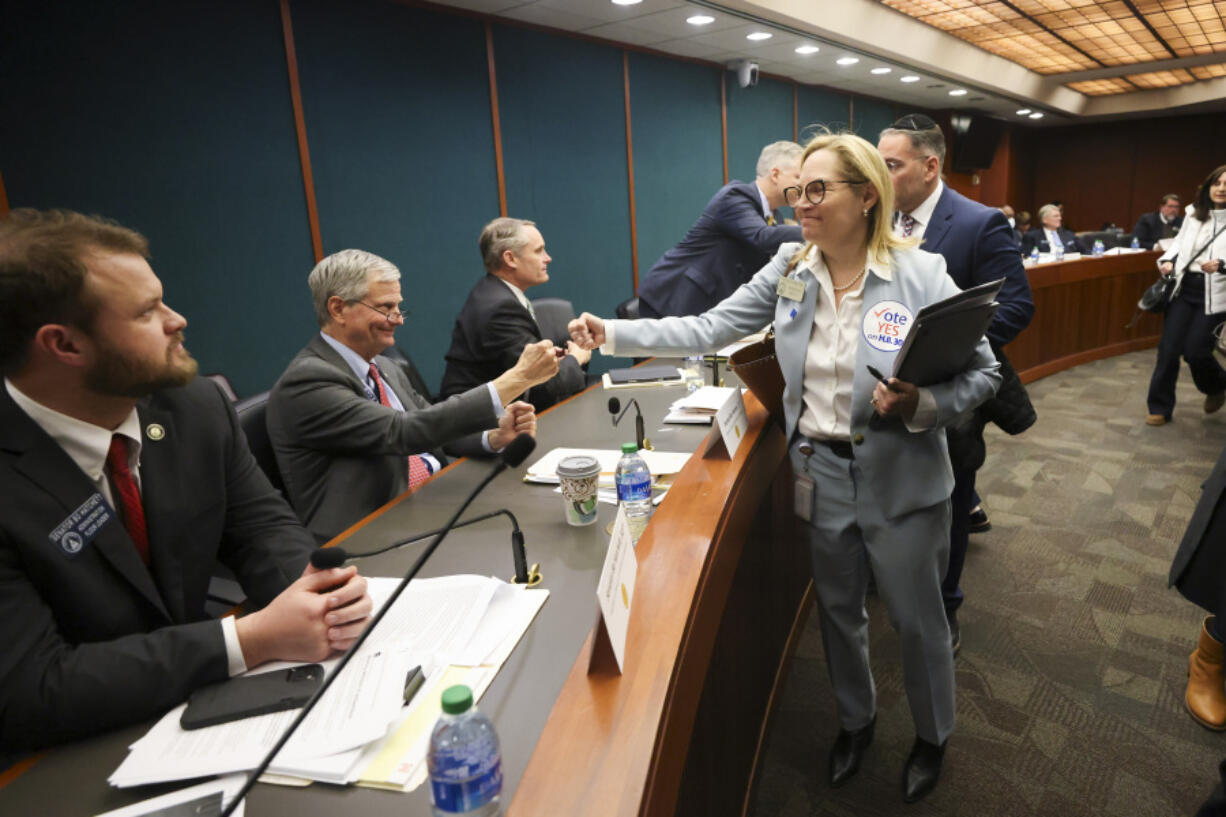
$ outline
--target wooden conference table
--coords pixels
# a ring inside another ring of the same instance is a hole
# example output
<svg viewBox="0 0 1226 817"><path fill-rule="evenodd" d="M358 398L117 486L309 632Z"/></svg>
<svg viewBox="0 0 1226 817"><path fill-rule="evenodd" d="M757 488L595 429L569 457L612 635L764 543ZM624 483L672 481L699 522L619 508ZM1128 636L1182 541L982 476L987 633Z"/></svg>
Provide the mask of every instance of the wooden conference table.
<svg viewBox="0 0 1226 817"><path fill-rule="evenodd" d="M600 505L598 524L577 529L564 523L562 498L549 486L523 484L522 469L503 473L475 500L466 517L506 506L517 516L527 539L528 563L539 562L550 598L478 705L494 719L503 746L504 803L509 815L741 814L765 721L792 631L803 624L809 572L806 552L781 525L790 525L790 488L779 476L786 467L784 437L755 400L748 398L751 428L734 461L690 459L637 546L639 567L623 675L587 673L589 640L597 614L595 590L608 542L614 506ZM105 782L149 723L53 749L0 790L0 815L94 815L183 785L116 791ZM359 553L443 524L490 466L486 461L460 461L405 499L390 504L341 537L346 550ZM299 789L260 784L247 798L248 817L286 814L327 816L430 815L428 786L408 794L317 784ZM596 387L542 415L531 463L554 446L614 448L633 437L633 417L613 429L606 404L610 393ZM508 577L513 573L508 521L498 518L453 532L423 569L423 577L473 572ZM669 403L685 393L679 387L618 390L623 403L634 396L643 408L649 437L659 450L694 451L710 427L660 424ZM422 544L358 562L363 574L392 576L407 570Z"/></svg>
<svg viewBox="0 0 1226 817"><path fill-rule="evenodd" d="M526 535L529 562L539 562L550 598L479 704L497 724L503 747L504 802L510 815L714 815L742 813L747 803L764 724L793 638L805 620L809 567L792 525L784 439L749 396L750 431L733 462L692 458L659 508L637 549L639 568L624 675L588 674L589 636L596 618L595 588L607 544L613 507L601 505L598 525L573 529L563 522L561 499L549 487L522 484L522 469L502 474L474 503L467 516L507 506L516 514ZM1162 319L1146 313L1132 329L1124 329L1141 294L1155 280L1154 252L1044 264L1027 270L1036 305L1035 320L1006 350L1025 383L1070 366L1157 344ZM92 815L178 786L112 790L105 781L149 723L54 749L21 774L0 774L0 815ZM465 460L446 470L412 496L394 502L339 538L350 552L360 552L441 525L490 465ZM260 784L247 799L250 817L285 814L332 816L429 815L426 787L408 795L317 784L301 790ZM634 436L630 417L613 429L605 406L609 394L596 387L549 411L539 423L538 446L529 463L555 446L614 448ZM468 572L509 576L513 571L505 519L496 519L454 532L425 567L424 577ZM691 451L700 446L708 427L660 425L668 404L682 393L678 388L642 388L617 392L623 402L635 396L644 410L649 436L660 450ZM409 567L419 545L358 563L366 575L395 575Z"/></svg>

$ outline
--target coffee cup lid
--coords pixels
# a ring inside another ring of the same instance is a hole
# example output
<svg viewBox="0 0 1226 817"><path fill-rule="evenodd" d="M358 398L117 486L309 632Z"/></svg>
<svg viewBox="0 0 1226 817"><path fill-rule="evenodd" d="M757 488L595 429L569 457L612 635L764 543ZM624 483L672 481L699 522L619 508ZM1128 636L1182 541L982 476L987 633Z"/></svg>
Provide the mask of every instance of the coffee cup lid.
<svg viewBox="0 0 1226 817"><path fill-rule="evenodd" d="M562 478L584 478L598 475L601 470L597 458L587 455L575 455L563 458L558 464L556 474Z"/></svg>

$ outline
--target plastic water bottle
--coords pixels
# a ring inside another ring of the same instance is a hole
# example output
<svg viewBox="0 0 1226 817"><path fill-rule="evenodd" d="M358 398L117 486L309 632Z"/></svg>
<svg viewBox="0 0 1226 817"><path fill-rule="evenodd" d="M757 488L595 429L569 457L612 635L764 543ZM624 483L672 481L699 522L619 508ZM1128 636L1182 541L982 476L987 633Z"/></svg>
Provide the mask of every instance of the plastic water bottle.
<svg viewBox="0 0 1226 817"><path fill-rule="evenodd" d="M1038 263L1040 258L1040 252L1037 246L1033 246L1030 255L1030 259L1031 263Z"/></svg>
<svg viewBox="0 0 1226 817"><path fill-rule="evenodd" d="M1065 248L1062 240L1056 240L1052 248L1053 250L1054 260L1061 261L1065 254Z"/></svg>
<svg viewBox="0 0 1226 817"><path fill-rule="evenodd" d="M442 713L435 725L429 741L428 766L434 817L495 817L501 813L499 801L502 784L501 759L499 741L492 722L474 707L472 692L466 685L454 685L442 693Z"/></svg>
<svg viewBox="0 0 1226 817"><path fill-rule="evenodd" d="M687 356L684 362L684 366L683 370L685 383L688 393L693 393L703 386L702 361L702 356Z"/></svg>
<svg viewBox="0 0 1226 817"><path fill-rule="evenodd" d="M617 464L614 477L619 504L624 507L626 517L633 542L637 544L651 516L653 509L651 491L651 474L646 464L638 452L636 443L629 442L622 445L622 456Z"/></svg>
<svg viewBox="0 0 1226 817"><path fill-rule="evenodd" d="M1134 235L1131 240L1130 245L1131 250L1139 250L1140 248L1139 242L1136 236Z"/></svg>
<svg viewBox="0 0 1226 817"><path fill-rule="evenodd" d="M1096 239L1093 244L1092 249L1092 253L1093 257L1103 257L1105 250L1102 239Z"/></svg>

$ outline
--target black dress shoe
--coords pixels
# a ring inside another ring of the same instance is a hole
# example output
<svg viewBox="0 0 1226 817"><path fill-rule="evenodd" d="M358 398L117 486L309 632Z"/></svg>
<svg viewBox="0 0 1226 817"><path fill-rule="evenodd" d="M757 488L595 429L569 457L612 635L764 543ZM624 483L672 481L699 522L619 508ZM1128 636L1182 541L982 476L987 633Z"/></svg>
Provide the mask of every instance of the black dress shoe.
<svg viewBox="0 0 1226 817"><path fill-rule="evenodd" d="M969 518L968 533L981 533L991 530L991 524L985 511L980 506L970 513Z"/></svg>
<svg viewBox="0 0 1226 817"><path fill-rule="evenodd" d="M923 798L935 788L939 778L946 744L935 745L917 737L903 771L902 784L903 798L906 803L913 803Z"/></svg>
<svg viewBox="0 0 1226 817"><path fill-rule="evenodd" d="M958 622L956 610L946 612L951 638L951 644L952 652L955 658L958 654L961 646L960 627Z"/></svg>
<svg viewBox="0 0 1226 817"><path fill-rule="evenodd" d="M867 726L853 731L841 729L830 752L828 767L830 786L835 787L840 786L856 774L865 751L872 742L875 724L875 716Z"/></svg>

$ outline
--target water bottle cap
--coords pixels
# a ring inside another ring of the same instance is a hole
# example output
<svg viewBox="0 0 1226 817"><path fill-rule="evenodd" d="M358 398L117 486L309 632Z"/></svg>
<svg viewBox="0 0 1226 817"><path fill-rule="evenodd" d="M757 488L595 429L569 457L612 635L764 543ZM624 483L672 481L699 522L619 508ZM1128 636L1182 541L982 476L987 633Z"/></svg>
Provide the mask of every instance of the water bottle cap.
<svg viewBox="0 0 1226 817"><path fill-rule="evenodd" d="M634 454L639 450L637 444L633 442L626 442L622 444L621 450L623 454Z"/></svg>
<svg viewBox="0 0 1226 817"><path fill-rule="evenodd" d="M469 710L473 704L473 696L470 688L464 685L455 685L448 688L442 693L441 706L443 712L449 714L461 714Z"/></svg>

